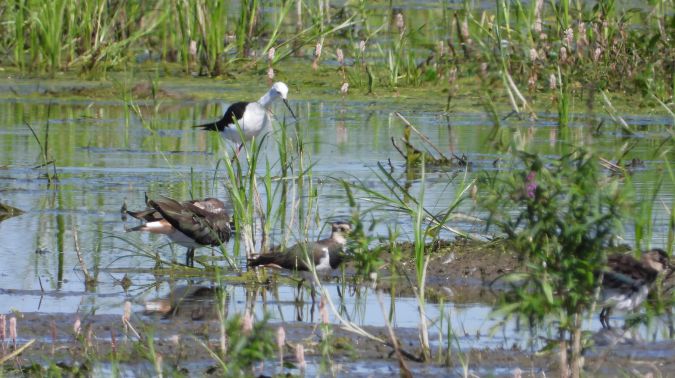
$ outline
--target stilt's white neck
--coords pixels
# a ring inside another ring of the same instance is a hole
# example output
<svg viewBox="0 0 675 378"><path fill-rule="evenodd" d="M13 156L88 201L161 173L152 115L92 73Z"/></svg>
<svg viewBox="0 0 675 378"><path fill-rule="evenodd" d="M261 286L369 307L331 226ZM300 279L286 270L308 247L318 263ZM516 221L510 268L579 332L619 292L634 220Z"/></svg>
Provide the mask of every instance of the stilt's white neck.
<svg viewBox="0 0 675 378"><path fill-rule="evenodd" d="M268 92L259 99L258 102L260 105L268 109L269 109L274 101L277 97L278 96L272 96L269 90Z"/></svg>

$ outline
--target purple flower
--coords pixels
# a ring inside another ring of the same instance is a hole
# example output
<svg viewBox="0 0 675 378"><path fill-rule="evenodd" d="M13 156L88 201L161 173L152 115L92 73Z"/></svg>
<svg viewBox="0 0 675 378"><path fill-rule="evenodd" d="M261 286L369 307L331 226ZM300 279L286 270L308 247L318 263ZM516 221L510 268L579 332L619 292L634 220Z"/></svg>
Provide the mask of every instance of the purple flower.
<svg viewBox="0 0 675 378"><path fill-rule="evenodd" d="M534 171L529 171L531 172L527 175L525 188L526 196L529 198L534 198L535 196L535 192L538 186L536 180L536 172Z"/></svg>

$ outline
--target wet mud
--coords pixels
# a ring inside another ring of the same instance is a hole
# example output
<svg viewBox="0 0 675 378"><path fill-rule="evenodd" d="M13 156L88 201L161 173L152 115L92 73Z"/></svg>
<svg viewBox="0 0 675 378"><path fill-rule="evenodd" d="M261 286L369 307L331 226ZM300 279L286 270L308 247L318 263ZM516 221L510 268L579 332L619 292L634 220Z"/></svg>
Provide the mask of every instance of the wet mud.
<svg viewBox="0 0 675 378"><path fill-rule="evenodd" d="M126 326L121 316L108 315L17 313L18 347L34 340L19 356L13 358L8 371L39 375L53 369L76 374L107 374L112 372L113 360L116 369L124 374L140 376L157 373L157 357L163 371L194 376L219 376L226 374L212 356L219 353L220 322L214 306L220 290L196 286L186 286L174 291L170 297L146 302L146 311L134 313ZM353 376L370 376L381 373L398 374L399 362L386 327L366 326L362 327L372 338L361 335L338 324L322 325L318 319L311 321L268 322L266 326L272 333L282 326L286 334L283 369L278 360L271 359L253 366L249 373L258 376L267 376L289 374ZM467 373L474 376L553 376L558 375L558 354L556 348L544 353L538 348L524 348L514 343L511 347L457 349L437 340L433 342L432 361L422 362L417 328L395 326L394 331L404 363L417 376L461 376ZM452 242L438 242L432 249L427 279L430 301L445 296L459 304L463 301L493 303L495 298L489 285L504 274L519 268L520 264L516 255L498 242L489 244L459 240ZM675 369L675 355L672 342L646 342L630 331L615 328L590 334L589 346L584 353L585 371L593 376L641 376L647 374L654 376L672 376ZM399 277L415 275L412 262L398 262L396 270ZM304 346L308 367L301 371L295 358L296 346ZM330 334L330 364L326 365L326 357L322 353L322 339L328 330ZM3 356L15 349L11 341L5 341ZM393 280L382 279L381 290L388 291ZM464 334L456 337L480 339L481 335ZM383 278L392 273L390 266L380 273ZM404 290L398 290L398 295L408 295Z"/></svg>

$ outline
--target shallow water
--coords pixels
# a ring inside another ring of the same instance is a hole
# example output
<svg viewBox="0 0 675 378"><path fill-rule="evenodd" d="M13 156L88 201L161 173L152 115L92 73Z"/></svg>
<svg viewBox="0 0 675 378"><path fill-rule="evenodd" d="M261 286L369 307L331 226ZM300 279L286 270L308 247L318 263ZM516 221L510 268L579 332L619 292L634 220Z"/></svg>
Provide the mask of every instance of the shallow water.
<svg viewBox="0 0 675 378"><path fill-rule="evenodd" d="M222 93L222 100L176 99L138 101L140 112L136 113L120 99L101 100L48 95L73 86L73 82L0 81L0 148L0 189L2 202L24 210L25 214L0 222L0 311L49 312L121 313L124 301L131 300L135 311L142 311L144 301L167 295L172 287L186 282L148 273L155 261L139 254L139 246L153 255L157 251L167 260L183 261L183 248L166 246L165 239L125 233L125 223L120 218L120 208L125 201L131 209L143 207L144 193L184 199L204 196L227 197L220 180L212 180L219 155L217 135L193 130L191 126L217 117L229 103L242 98L255 98L266 89L261 86L252 94L235 87L230 89L206 79L195 79L188 83L167 83L163 88L187 95L201 91ZM465 154L472 163L472 169L466 173L466 183L484 171L498 169L492 163L500 157L486 140L492 126L482 112L458 111L443 115L444 98L427 104L398 101L393 104L337 98L314 99L302 92L290 97L313 168L319 196L318 214L322 222L348 218L351 214L340 183L329 178L355 179L375 190L384 191L383 183L374 177L377 161L393 169L393 176L405 183L404 161L392 147L390 138L401 138L403 127L392 109L401 113L445 153ZM606 125L596 137L585 131L602 116L575 115L572 122L572 140L591 145L612 160L616 150L625 144L637 144L623 160L639 157L645 163L632 176L638 187L652 188L664 173L658 170L663 157L652 155L670 121L665 115L621 114L640 133L627 137L614 128ZM488 334L497 321L489 316L492 307L484 301L456 304L449 300L442 308L432 302L427 305L429 319L438 319L441 311L450 317L461 348L508 348L513 345L528 348L528 332L516 331L513 322L492 335ZM510 117L503 122L534 148L553 157L559 155L564 142L558 139L555 114L541 113L535 121ZM427 169L425 183L425 206L434 212L444 209L462 186L462 169ZM354 294L347 293L342 304L345 316L361 326L383 326L384 318L375 292L361 288ZM256 307L259 316L267 310L275 322L310 318L310 305L294 305L294 286L279 286L279 298ZM417 327L417 301L413 298L395 298L394 326L412 328ZM45 178L40 149L26 124L30 124L44 144L44 135L49 123L49 158L55 161L59 182L50 186ZM400 228L402 240L410 240L410 218L380 209L371 214L385 220L374 231L385 237L388 225ZM668 216L664 206L655 206L653 247L665 245ZM78 237L84 261L99 281L94 290L87 293L75 250L74 231ZM229 288L229 311L242 312L249 296L243 285ZM671 204L674 191L670 181L664 180L657 203ZM483 224L460 221L451 225L464 231L483 232ZM655 340L667 338L662 328L642 330L644 339ZM480 217L469 200L464 202L458 211ZM273 163L276 152L270 137L266 152ZM126 292L119 283L126 274L133 283ZM407 182L415 193L422 181L417 177ZM597 330L600 323L593 317L588 329ZM317 237L322 229L312 226L310 237ZM388 312L391 298L384 294L382 300ZM630 244L633 237L628 224L625 240ZM298 231L289 230L291 242L300 236ZM329 285L329 291L336 302L336 285ZM437 329L432 329L431 341L438 343ZM277 243L283 235L276 229L272 236ZM198 252L198 256L210 256L207 248ZM294 124L288 124L289 135L294 136ZM9 96L9 87L22 97ZM277 123L272 138L280 135ZM280 118L284 108L276 107ZM620 313L612 321L621 322ZM231 254L232 242L226 248Z"/></svg>

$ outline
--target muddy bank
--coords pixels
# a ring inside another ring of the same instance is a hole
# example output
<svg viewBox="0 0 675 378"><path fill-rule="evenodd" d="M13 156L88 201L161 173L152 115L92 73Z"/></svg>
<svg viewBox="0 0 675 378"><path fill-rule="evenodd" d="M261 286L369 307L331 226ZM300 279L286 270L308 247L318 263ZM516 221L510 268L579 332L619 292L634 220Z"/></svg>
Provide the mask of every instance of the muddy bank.
<svg viewBox="0 0 675 378"><path fill-rule="evenodd" d="M447 302L449 298L455 303L480 303L493 304L495 298L494 291L505 287L497 280L504 275L516 271L522 264L515 252L502 242L489 243L474 241L466 239L459 239L452 241L440 240L427 246L430 260L428 266L425 283L427 300L435 304L442 298ZM385 262L383 269L379 273L378 288L386 291L395 285L397 295L414 297L413 286L416 286L415 277L415 260L406 256L412 256L413 245L409 243L402 243L398 246L403 252L404 258L399 261L393 261L390 255L386 254L382 257Z"/></svg>
<svg viewBox="0 0 675 378"><path fill-rule="evenodd" d="M72 327L78 317L74 314L55 314L25 313L18 317L19 346L31 340L36 339L21 355L4 366L10 372L20 369L25 373L42 374L49 369L59 369L63 372L91 374L95 372L104 373L113 360L123 374L142 375L155 373L156 365L149 351L151 345L165 373L220 376L224 372L212 357L212 352L218 353L219 324L217 320L193 320L189 317L173 316L163 319L137 314L132 317L131 324L140 338L129 327L126 331L119 316L98 315L82 317L79 336ZM526 376L557 375L556 356L514 349L473 349L462 352L455 350L433 353L441 358L428 363L420 363L406 358L406 363L415 376L462 375L464 367L478 376L513 376L518 369ZM651 374L670 376L675 369L675 357L670 343L637 344L625 340L614 345L599 345L586 351L586 371L595 376L614 376L618 374ZM332 371L339 376L369 376L377 372L398 373L398 363L390 346L347 331L336 325L330 325ZM322 362L321 349L322 328L316 324L297 322L284 322L286 340L284 351L286 367L281 371L278 360L272 359L262 364L255 364L250 373L254 375L268 375L286 373L300 373L295 357L295 347L300 344L304 346L308 366L305 373L312 376L318 373ZM405 352L417 355L417 329L399 328L395 331ZM378 327L365 327L366 331L384 340L388 339L386 330ZM274 333L281 324L268 324L269 331ZM608 335L604 335L605 340L615 340ZM5 354L13 349L7 346Z"/></svg>
<svg viewBox="0 0 675 378"><path fill-rule="evenodd" d="M215 304L221 289L196 285L176 288L169 297L146 302L146 312L132 314L129 326L125 326L120 315L51 314L33 313L17 314L18 347L34 340L22 353L5 364L6 372L39 375L54 371L70 374L109 375L116 369L122 374L134 376L155 375L159 366L165 374L175 374L220 376L226 373L214 357L220 350L220 324ZM248 374L257 375L301 374L296 356L296 346L302 345L306 354L307 365L304 375L313 376L330 371L338 376L371 376L375 374L398 374L399 365L389 333L385 327L368 326L362 327L372 338L357 334L336 324L320 325L318 313L314 318L303 321L271 321L263 327L273 336L281 326L285 329L284 368L280 366L278 357L266 359L264 363L255 363ZM514 376L519 370L523 376L557 375L557 350L542 354L540 347L525 348L515 342L498 347L456 348L459 339L472 345L481 345L481 338L490 338L486 333L470 334L456 334L450 339L439 340L433 329L431 336L434 357L430 363L419 362L420 355L418 329L409 327L395 327L394 332L407 366L417 376L461 376L467 371L477 376ZM520 266L516 255L498 243L488 244L459 240L454 242L441 242L431 247L431 260L428 273L428 291L456 301L477 302L493 302L494 298L486 284ZM672 342L646 342L635 333L616 328L588 334L591 341L585 352L585 370L593 376L615 376L619 374L650 374L668 376L675 370L675 355ZM394 281L397 295L407 295L401 276L414 276L414 268L411 261L396 262L398 279L386 279L392 268L381 271L381 290L392 290ZM14 348L7 343L2 355L8 355ZM330 350L326 356L322 353L327 346Z"/></svg>

